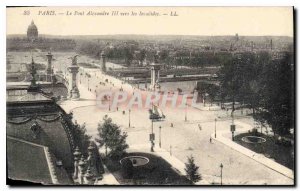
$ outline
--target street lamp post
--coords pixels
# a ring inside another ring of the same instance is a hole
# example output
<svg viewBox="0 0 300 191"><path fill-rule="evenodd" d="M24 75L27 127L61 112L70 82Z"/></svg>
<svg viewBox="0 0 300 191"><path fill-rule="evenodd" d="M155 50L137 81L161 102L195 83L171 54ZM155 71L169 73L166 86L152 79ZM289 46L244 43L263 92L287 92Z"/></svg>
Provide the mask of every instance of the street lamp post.
<svg viewBox="0 0 300 191"><path fill-rule="evenodd" d="M152 136L151 141L151 152L154 152L154 139L153 134L154 136L153 131L153 119L151 119L151 132Z"/></svg>
<svg viewBox="0 0 300 191"><path fill-rule="evenodd" d="M186 102L185 113L185 123L187 120L187 104Z"/></svg>
<svg viewBox="0 0 300 191"><path fill-rule="evenodd" d="M231 128L232 136L232 141L234 141L234 138L235 126L233 123L230 127Z"/></svg>
<svg viewBox="0 0 300 191"><path fill-rule="evenodd" d="M234 123L234 105L233 103L233 107L231 115L232 119L232 125L230 126L232 134L232 141L234 141L234 137L235 127L236 127Z"/></svg>
<svg viewBox="0 0 300 191"><path fill-rule="evenodd" d="M221 162L220 169L221 167L221 172L220 176L221 180L221 186L222 184L222 174L223 164Z"/></svg>
<svg viewBox="0 0 300 191"><path fill-rule="evenodd" d="M201 95L203 95L203 99L202 97L203 100L203 104L205 108L205 93Z"/></svg>
<svg viewBox="0 0 300 191"><path fill-rule="evenodd" d="M152 102L152 109L149 110L150 114L149 118L151 121L151 132L150 137L151 147L150 151L153 152L154 152L154 144L155 136L153 130L153 124L155 117L153 113L154 107Z"/></svg>
<svg viewBox="0 0 300 191"><path fill-rule="evenodd" d="M129 129L130 127L130 114L131 110L129 108Z"/></svg>
<svg viewBox="0 0 300 191"><path fill-rule="evenodd" d="M161 126L159 126L159 146L161 149Z"/></svg>
<svg viewBox="0 0 300 191"><path fill-rule="evenodd" d="M110 112L111 108L111 100L109 96L108 103L109 107L108 109Z"/></svg>
<svg viewBox="0 0 300 191"><path fill-rule="evenodd" d="M216 125L217 119L215 117L215 139L216 137Z"/></svg>

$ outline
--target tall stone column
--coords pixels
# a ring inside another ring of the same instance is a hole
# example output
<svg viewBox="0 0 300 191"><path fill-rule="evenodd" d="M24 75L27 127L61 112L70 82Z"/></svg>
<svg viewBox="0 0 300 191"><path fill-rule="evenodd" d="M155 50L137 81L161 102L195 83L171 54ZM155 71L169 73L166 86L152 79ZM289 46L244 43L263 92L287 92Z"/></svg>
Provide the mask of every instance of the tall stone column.
<svg viewBox="0 0 300 191"><path fill-rule="evenodd" d="M153 91L158 91L160 90L159 79L159 73L161 64L160 66L159 61L159 53L157 52L154 56L154 61L151 65L150 63L151 73L151 85L150 89Z"/></svg>
<svg viewBox="0 0 300 191"><path fill-rule="evenodd" d="M77 55L72 58L72 64L69 68L68 66L68 70L71 74L71 76L69 84L69 95L70 99L76 100L80 98L79 89L78 91L77 82L77 73L79 72L79 68L77 64Z"/></svg>
<svg viewBox="0 0 300 191"><path fill-rule="evenodd" d="M157 91L155 90L159 91L160 89L159 80L159 76L160 64L154 63L153 63L149 66L151 66L151 84L150 89L154 91Z"/></svg>
<svg viewBox="0 0 300 191"><path fill-rule="evenodd" d="M151 66L151 88L153 88L155 84L155 71L153 66Z"/></svg>
<svg viewBox="0 0 300 191"><path fill-rule="evenodd" d="M105 73L106 71L106 56L103 50L101 53L100 63L101 71Z"/></svg>
<svg viewBox="0 0 300 191"><path fill-rule="evenodd" d="M53 79L53 75L52 64L52 60L53 56L50 51L46 56L47 56L47 61L48 61L47 65L46 74L46 80L47 82L51 82Z"/></svg>

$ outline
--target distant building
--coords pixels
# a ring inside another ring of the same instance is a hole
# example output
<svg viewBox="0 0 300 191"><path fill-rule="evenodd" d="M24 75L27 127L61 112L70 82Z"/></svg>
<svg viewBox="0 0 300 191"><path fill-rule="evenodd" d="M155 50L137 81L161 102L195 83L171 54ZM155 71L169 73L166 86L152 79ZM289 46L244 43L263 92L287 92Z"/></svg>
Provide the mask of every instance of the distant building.
<svg viewBox="0 0 300 191"><path fill-rule="evenodd" d="M235 35L235 40L236 42L239 41L239 36L237 32Z"/></svg>
<svg viewBox="0 0 300 191"><path fill-rule="evenodd" d="M27 38L31 40L37 40L38 38L38 31L37 27L34 23L33 20L29 26L28 25L27 34Z"/></svg>

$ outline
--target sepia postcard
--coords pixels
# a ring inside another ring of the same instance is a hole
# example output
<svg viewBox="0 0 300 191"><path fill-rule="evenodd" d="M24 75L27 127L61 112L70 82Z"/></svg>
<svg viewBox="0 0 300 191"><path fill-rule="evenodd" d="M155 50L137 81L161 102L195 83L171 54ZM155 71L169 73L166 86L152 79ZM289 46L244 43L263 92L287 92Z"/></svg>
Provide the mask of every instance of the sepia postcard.
<svg viewBox="0 0 300 191"><path fill-rule="evenodd" d="M254 185L265 186L274 185L295 186L295 64L294 41L294 7L6 7L6 148L7 184L58 185L155 186L247 186Z"/></svg>

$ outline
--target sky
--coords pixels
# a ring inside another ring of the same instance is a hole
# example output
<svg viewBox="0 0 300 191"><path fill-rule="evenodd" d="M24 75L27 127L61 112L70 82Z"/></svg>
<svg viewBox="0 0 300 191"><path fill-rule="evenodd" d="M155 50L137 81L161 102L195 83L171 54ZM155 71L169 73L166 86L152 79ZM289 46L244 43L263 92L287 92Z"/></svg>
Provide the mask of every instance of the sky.
<svg viewBox="0 0 300 191"><path fill-rule="evenodd" d="M27 28L32 19L37 26L40 34L57 35L102 35L125 34L169 35L207 35L211 36L224 35L234 35L237 33L241 36L288 36L293 37L293 7L19 7L17 8L6 8L7 21L6 28L7 34L26 34ZM89 11L109 14L107 15L86 15ZM149 12L154 12L160 16L148 16L142 15ZM43 15L44 11L54 11L56 15ZM118 11L118 15L112 15L112 11ZM174 15L175 11L178 16L171 16L171 12ZM136 12L136 16L131 14ZM82 13L82 15L77 14Z"/></svg>

